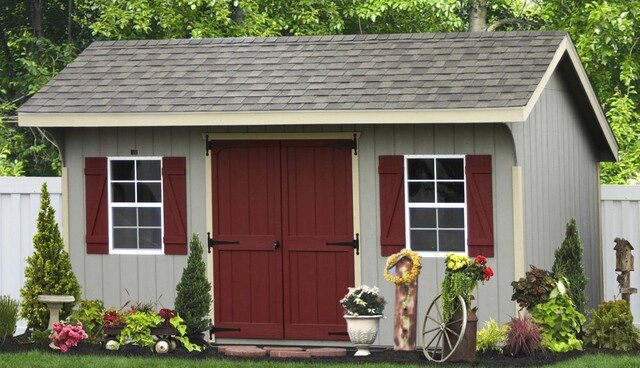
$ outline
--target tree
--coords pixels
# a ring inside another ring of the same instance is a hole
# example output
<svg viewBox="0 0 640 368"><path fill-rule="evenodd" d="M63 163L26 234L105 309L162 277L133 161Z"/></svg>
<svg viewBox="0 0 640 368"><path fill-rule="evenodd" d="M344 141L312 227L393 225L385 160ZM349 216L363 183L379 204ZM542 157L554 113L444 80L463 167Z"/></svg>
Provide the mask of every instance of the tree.
<svg viewBox="0 0 640 368"><path fill-rule="evenodd" d="M175 303L175 307L177 314L185 320L188 334L198 334L210 328L209 310L212 302L211 291L211 283L208 281L206 273L206 265L203 258L203 247L197 234L193 234L190 243L190 253L187 261L187 265L183 272L181 279L176 288L177 292Z"/></svg>
<svg viewBox="0 0 640 368"><path fill-rule="evenodd" d="M70 295L75 297L76 301L80 299L80 286L72 269L69 255L65 250L57 223L55 219L55 211L51 205L46 183L42 184L40 210L37 220L37 231L33 239L34 247L34 253L27 260L27 265L25 269L25 283L20 292L22 299L20 315L28 321L28 326L37 330L46 330L48 323L48 308L37 300L38 295ZM61 311L60 318L63 319L70 315L75 303L66 303Z"/></svg>
<svg viewBox="0 0 640 368"><path fill-rule="evenodd" d="M555 252L555 260L552 270L558 277L562 276L566 278L569 284L569 294L578 311L584 314L584 308L587 301L585 290L587 278L584 270L583 253L583 246L579 236L575 219L571 219L566 227L566 236L560 247Z"/></svg>

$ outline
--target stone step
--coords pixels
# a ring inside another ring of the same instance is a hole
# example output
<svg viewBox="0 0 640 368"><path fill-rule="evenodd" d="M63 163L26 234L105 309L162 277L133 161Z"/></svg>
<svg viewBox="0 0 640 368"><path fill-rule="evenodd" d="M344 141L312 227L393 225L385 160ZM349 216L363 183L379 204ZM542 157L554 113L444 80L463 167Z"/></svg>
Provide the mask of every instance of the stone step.
<svg viewBox="0 0 640 368"><path fill-rule="evenodd" d="M224 354L228 348L240 348L238 349L246 348L255 349L258 347L254 345L221 345L217 347L217 348L220 353Z"/></svg>
<svg viewBox="0 0 640 368"><path fill-rule="evenodd" d="M311 357L339 357L346 356L346 349L342 348L310 348L305 350L310 353Z"/></svg>
<svg viewBox="0 0 640 368"><path fill-rule="evenodd" d="M274 350L285 351L303 351L303 349L299 347L287 346L266 346L261 349L263 349L269 352Z"/></svg>
<svg viewBox="0 0 640 368"><path fill-rule="evenodd" d="M273 358L311 358L311 354L309 352L300 350L296 351L297 350L284 350L274 349L269 352L269 356Z"/></svg>
<svg viewBox="0 0 640 368"><path fill-rule="evenodd" d="M225 356L243 357L250 358L265 357L268 353L267 351L259 348L237 348L232 347L225 349Z"/></svg>

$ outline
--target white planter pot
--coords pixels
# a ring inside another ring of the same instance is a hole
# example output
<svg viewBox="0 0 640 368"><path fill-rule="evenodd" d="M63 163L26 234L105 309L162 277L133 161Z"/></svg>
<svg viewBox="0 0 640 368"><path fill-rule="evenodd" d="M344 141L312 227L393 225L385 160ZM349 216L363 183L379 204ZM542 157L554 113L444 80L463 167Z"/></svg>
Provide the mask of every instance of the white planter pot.
<svg viewBox="0 0 640 368"><path fill-rule="evenodd" d="M370 355L369 347L376 339L379 328L379 322L383 315L365 316L357 316L343 315L347 323L347 330L351 341L358 349L354 355L357 356L366 356Z"/></svg>

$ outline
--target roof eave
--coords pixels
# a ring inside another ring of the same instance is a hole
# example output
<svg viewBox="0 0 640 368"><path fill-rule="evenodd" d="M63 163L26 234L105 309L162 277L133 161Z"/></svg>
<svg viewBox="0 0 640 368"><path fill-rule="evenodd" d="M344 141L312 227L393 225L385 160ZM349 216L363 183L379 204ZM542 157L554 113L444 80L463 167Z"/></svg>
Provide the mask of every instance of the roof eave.
<svg viewBox="0 0 640 368"><path fill-rule="evenodd" d="M568 56L575 71L579 78L580 84L588 99L591 108L601 130L604 140L609 151L605 156L610 156L607 161L617 161L619 148L617 141L599 102L596 94L590 82L587 74L582 64L578 53L568 35L563 38L560 44L540 82L534 91L523 111L525 120L527 119L535 106L552 75L557 69L564 55Z"/></svg>
<svg viewBox="0 0 640 368"><path fill-rule="evenodd" d="M524 121L524 110L521 106L512 108L481 108L426 110L329 110L293 111L201 112L151 112L129 113L40 113L18 112L18 122L20 126L39 127L129 127L162 126L251 126L284 125L304 125L371 124L423 124L446 123L507 123Z"/></svg>

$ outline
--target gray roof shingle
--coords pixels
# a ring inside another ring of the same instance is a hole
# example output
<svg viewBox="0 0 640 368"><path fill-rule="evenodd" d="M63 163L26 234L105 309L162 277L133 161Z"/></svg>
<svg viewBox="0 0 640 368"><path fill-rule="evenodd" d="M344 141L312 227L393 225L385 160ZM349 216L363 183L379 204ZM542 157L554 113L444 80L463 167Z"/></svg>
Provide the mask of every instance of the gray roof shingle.
<svg viewBox="0 0 640 368"><path fill-rule="evenodd" d="M166 111L170 112L311 110L432 109L518 107L525 105L545 72L566 32L492 32L485 33L424 34L246 38L94 42L57 76L20 108L21 113L145 112Z"/></svg>

